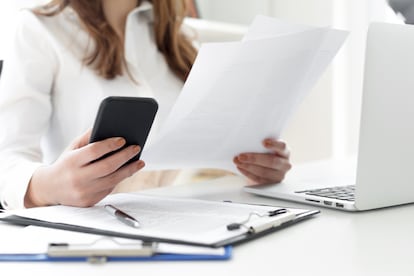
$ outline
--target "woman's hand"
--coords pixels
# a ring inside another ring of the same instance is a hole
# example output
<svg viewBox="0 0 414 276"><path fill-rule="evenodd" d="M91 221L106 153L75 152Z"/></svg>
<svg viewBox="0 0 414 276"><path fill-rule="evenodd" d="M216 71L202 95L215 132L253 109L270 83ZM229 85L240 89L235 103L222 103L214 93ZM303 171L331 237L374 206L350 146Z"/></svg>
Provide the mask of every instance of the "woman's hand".
<svg viewBox="0 0 414 276"><path fill-rule="evenodd" d="M263 141L264 147L270 151L267 153L241 153L233 159L234 163L242 174L249 178L252 184L264 184L277 183L282 181L287 173L291 168L292 166L289 160L290 153L285 143L274 139L268 138Z"/></svg>
<svg viewBox="0 0 414 276"><path fill-rule="evenodd" d="M90 132L89 131L74 141L70 147L62 154L56 162L50 165L38 168L34 173L28 187L25 197L25 206L29 207L62 204L65 205L84 207L92 206L111 193L117 184L124 179L130 176L144 167L144 162L139 160L122 167L126 162L140 152L140 146L130 146L110 156L96 162L92 162L108 153L119 149L123 147L125 143L124 138L111 138L101 141L89 144Z"/></svg>

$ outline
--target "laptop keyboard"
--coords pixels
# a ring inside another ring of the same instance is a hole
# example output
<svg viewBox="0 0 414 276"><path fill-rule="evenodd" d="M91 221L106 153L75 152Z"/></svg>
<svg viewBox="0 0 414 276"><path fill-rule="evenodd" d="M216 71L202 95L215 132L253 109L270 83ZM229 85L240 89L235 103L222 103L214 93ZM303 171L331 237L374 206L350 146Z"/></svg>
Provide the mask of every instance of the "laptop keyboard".
<svg viewBox="0 0 414 276"><path fill-rule="evenodd" d="M319 196L328 198L335 199L350 201L354 201L355 199L355 185L349 185L345 186L340 186L327 188L317 189L302 191L298 191L295 193L303 193L307 195Z"/></svg>

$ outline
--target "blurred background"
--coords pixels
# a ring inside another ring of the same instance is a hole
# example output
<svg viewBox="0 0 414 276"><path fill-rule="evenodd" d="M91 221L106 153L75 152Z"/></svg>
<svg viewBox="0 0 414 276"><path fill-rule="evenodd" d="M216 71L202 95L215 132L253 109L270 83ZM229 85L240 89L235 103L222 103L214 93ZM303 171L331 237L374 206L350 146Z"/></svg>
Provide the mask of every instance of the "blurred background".
<svg viewBox="0 0 414 276"><path fill-rule="evenodd" d="M282 138L288 142L292 152L292 163L298 163L327 158L343 158L355 153L358 143L360 104L363 76L363 65L366 35L368 24L373 21L379 21L400 24L404 24L404 20L400 14L392 9L386 0L224 0L196 0L190 1L189 24L200 30L200 42L239 40L248 26L257 14L262 14L298 23L316 26L328 26L349 31L350 33L344 45L332 63L313 89L302 103L290 122ZM7 44L12 34L17 11L22 8L40 4L48 1L36 0L0 0L0 59L7 59L6 52ZM393 0L398 3L404 0Z"/></svg>

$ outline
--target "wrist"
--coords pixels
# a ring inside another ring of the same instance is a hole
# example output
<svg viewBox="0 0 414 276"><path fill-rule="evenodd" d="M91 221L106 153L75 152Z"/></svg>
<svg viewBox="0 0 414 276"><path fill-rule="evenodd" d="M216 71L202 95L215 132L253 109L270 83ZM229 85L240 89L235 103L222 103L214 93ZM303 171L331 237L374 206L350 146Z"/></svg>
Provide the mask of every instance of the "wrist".
<svg viewBox="0 0 414 276"><path fill-rule="evenodd" d="M51 192L45 185L44 177L43 177L45 173L46 167L43 166L38 168L33 174L28 185L24 199L24 206L27 208L43 206L51 205L44 196Z"/></svg>

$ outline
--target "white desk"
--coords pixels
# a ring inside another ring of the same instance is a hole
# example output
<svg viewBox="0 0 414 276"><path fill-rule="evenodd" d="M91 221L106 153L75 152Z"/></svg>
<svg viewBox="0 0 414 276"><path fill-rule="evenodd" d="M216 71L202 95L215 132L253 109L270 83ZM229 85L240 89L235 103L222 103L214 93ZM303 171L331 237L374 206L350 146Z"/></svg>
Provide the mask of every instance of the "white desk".
<svg viewBox="0 0 414 276"><path fill-rule="evenodd" d="M0 263L0 271L4 276L6 271L18 276L28 273L32 275L106 275L110 276L119 275L210 275L270 275L400 275L414 275L414 205L396 207L361 213L350 213L320 208L321 213L314 218L256 240L235 247L232 260L228 261L188 262L137 262L109 263L101 265L94 265L86 263ZM249 195L241 190L240 179L235 177L227 177L210 182L148 190L145 193L219 200L227 199L255 203L262 203L309 208L313 207ZM14 226L0 224L0 235L13 235ZM313 173L309 170L297 169L289 173L292 177L303 172Z"/></svg>

